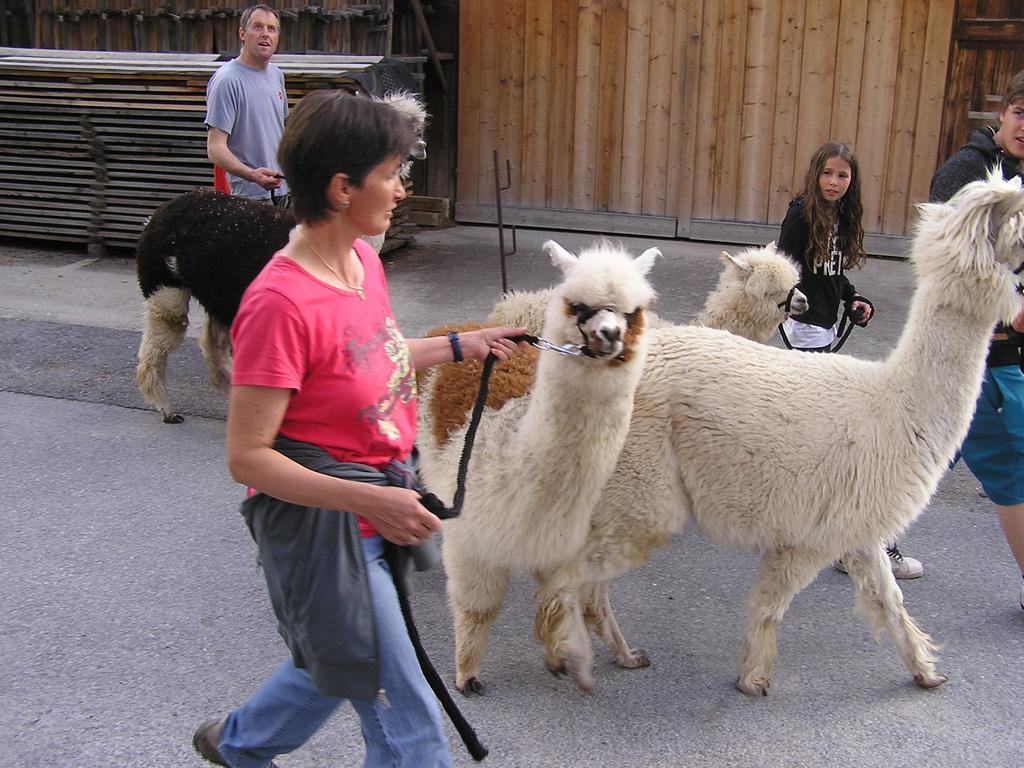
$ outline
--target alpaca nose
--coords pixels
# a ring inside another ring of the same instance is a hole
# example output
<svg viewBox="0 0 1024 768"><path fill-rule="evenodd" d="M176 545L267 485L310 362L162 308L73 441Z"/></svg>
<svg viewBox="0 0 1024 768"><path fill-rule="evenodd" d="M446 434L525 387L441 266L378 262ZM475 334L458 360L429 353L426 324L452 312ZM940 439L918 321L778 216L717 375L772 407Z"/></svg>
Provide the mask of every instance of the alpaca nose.
<svg viewBox="0 0 1024 768"><path fill-rule="evenodd" d="M805 295L799 291L795 291L791 302L790 313L795 315L797 314L801 314L809 309L809 303Z"/></svg>
<svg viewBox="0 0 1024 768"><path fill-rule="evenodd" d="M614 343L619 341L621 337L621 330L617 327L612 327L608 328L601 328L598 333L602 340L608 343Z"/></svg>

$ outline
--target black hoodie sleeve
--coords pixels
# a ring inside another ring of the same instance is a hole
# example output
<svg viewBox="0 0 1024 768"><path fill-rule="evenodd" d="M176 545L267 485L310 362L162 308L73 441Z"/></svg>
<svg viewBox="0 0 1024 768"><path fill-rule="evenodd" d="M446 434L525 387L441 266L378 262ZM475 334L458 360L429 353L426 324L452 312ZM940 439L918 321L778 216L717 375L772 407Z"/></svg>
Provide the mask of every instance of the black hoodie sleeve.
<svg viewBox="0 0 1024 768"><path fill-rule="evenodd" d="M929 192L929 202L946 202L958 191L969 183L983 178L986 171L984 158L966 146L953 155L935 174L932 180Z"/></svg>
<svg viewBox="0 0 1024 768"><path fill-rule="evenodd" d="M932 178L929 194L930 202L946 202L964 186L974 181L984 179L991 167L1000 164L1005 178L1020 173L1016 163L1007 168L1006 157L994 141L995 129L990 126L978 130L972 133L967 143L954 153L938 170Z"/></svg>

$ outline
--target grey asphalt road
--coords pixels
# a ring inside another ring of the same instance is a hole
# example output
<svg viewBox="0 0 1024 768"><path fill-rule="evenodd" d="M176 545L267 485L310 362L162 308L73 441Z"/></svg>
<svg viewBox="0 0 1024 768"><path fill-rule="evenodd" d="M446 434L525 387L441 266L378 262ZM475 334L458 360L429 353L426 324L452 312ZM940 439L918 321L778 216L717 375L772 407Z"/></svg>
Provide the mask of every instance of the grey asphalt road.
<svg viewBox="0 0 1024 768"><path fill-rule="evenodd" d="M236 509L242 491L229 480L223 461L224 397L208 390L194 334L171 359L170 390L186 423L166 426L141 400L132 381L142 309L130 258L86 259L83 253L0 242L0 564L1 738L5 766L200 766L188 743L195 724L240 702L283 656L251 542ZM909 611L943 647L941 667L950 681L936 691L917 690L888 640L877 644L854 615L848 578L829 568L795 600L782 625L776 676L769 697L752 699L732 687L756 556L719 548L690 529L613 587L612 599L625 634L653 658L649 670L620 670L603 649L597 649L596 688L590 696L545 672L532 632L534 602L530 580L516 582L495 625L483 672L488 693L459 703L492 753L484 764L503 767L858 766L978 766L1014 768L1022 764L1024 613L1016 604L1019 579L990 504L961 464L956 466L900 544L925 562L925 577L902 584ZM492 228L459 227L421 233L415 245L392 254L386 266L396 314L407 336L444 321L482 318L502 293L496 234ZM692 318L717 277L719 245L626 238L636 252L653 243L665 251L654 272L659 314L679 322ZM866 358L883 358L898 340L913 287L912 268L899 260L872 260L854 279L879 310L869 329L856 331L845 351ZM415 612L425 645L445 680L453 679L451 623L441 571L416 576ZM356 718L344 708L306 747L278 761L285 768L360 765L362 750ZM507 268L510 288L542 288L558 279L538 246L550 236L575 249L592 236L523 230ZM451 730L456 766L473 765Z"/></svg>

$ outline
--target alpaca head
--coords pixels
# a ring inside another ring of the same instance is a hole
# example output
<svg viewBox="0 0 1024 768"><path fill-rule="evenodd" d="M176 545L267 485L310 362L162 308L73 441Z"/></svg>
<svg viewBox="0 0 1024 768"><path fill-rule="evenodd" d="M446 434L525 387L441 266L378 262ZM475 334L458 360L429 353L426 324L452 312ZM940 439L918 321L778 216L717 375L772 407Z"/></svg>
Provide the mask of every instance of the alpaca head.
<svg viewBox="0 0 1024 768"><path fill-rule="evenodd" d="M422 100L416 95L410 92L399 91L387 93L379 97L373 97L375 101L387 104L397 111L408 123L412 129L416 139L409 151L409 157L416 160L422 160L426 158L426 150L425 133L428 116ZM403 179L407 179L411 169L411 162L404 162L400 172Z"/></svg>
<svg viewBox="0 0 1024 768"><path fill-rule="evenodd" d="M719 288L733 286L743 294L735 300L744 303L747 314L777 318L776 322L782 322L789 315L798 315L806 311L809 306L806 296L796 288L800 278L800 271L796 264L783 253L778 252L774 241L761 248L748 248L734 256L723 250L719 256L726 266L719 280Z"/></svg>
<svg viewBox="0 0 1024 768"><path fill-rule="evenodd" d="M606 359L615 358L629 360L636 345L641 340L644 324L644 311L655 298L655 293L646 276L660 252L657 248L650 248L634 260L622 247L603 240L575 255L550 239L542 246L565 276L563 283L554 290L546 312L544 337L556 344L579 344L585 347L589 356Z"/></svg>
<svg viewBox="0 0 1024 768"><path fill-rule="evenodd" d="M911 257L921 280L941 280L939 290L947 302L955 304L965 316L989 322L994 309L996 319L1008 321L1019 307L1017 270L1024 264L1024 191L1020 177L1004 180L998 168L993 168L986 179L968 183L944 204L924 204L919 207L921 213Z"/></svg>

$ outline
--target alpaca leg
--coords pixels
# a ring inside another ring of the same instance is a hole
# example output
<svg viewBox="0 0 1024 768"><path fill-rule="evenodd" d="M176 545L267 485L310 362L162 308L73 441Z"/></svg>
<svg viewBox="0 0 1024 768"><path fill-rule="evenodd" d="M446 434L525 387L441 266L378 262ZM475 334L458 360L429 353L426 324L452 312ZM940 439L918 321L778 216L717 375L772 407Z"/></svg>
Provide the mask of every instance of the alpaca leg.
<svg viewBox="0 0 1024 768"><path fill-rule="evenodd" d="M920 629L906 611L903 604L903 596L891 569L889 559L883 547L880 545L842 558L854 585L855 609L868 623L877 640L884 630L892 637L899 654L919 687L932 688L940 685L948 679L936 670L936 649L930 636Z"/></svg>
<svg viewBox="0 0 1024 768"><path fill-rule="evenodd" d="M492 624L500 610L508 585L510 574L503 570L487 570L470 566L466 563L461 563L456 567L450 557L446 557L445 563L448 574L447 586L454 617L456 676L456 688L465 695L484 693L484 687L478 675Z"/></svg>
<svg viewBox="0 0 1024 768"><path fill-rule="evenodd" d="M826 564L819 555L803 550L785 548L766 552L760 562L756 579L749 601L748 621L745 640L741 651L737 687L745 693L766 695L771 681L775 656L778 625L796 594L808 585Z"/></svg>
<svg viewBox="0 0 1024 768"><path fill-rule="evenodd" d="M136 377L137 384L145 400L162 412L164 423L181 423L184 417L172 412L166 386L166 367L168 355L182 343L188 326L188 307L190 295L185 289L171 287L164 287L150 295L145 303L144 328L138 354Z"/></svg>
<svg viewBox="0 0 1024 768"><path fill-rule="evenodd" d="M207 365L208 379L211 385L226 393L230 386L230 331L208 315L207 320L203 333L200 338L200 347Z"/></svg>
<svg viewBox="0 0 1024 768"><path fill-rule="evenodd" d="M588 585L583 589L583 615L588 628L612 651L619 666L628 669L641 668L651 666L647 651L630 648L621 631L610 605L607 581Z"/></svg>
<svg viewBox="0 0 1024 768"><path fill-rule="evenodd" d="M581 607L579 590L571 588L544 588L543 583L540 591L541 601L535 617L535 635L543 646L546 666L551 673L557 676L571 674L576 685L582 690L590 692L593 686L592 669L593 664L592 649Z"/></svg>

